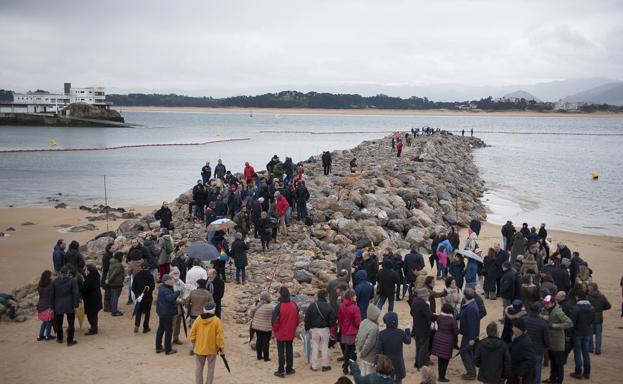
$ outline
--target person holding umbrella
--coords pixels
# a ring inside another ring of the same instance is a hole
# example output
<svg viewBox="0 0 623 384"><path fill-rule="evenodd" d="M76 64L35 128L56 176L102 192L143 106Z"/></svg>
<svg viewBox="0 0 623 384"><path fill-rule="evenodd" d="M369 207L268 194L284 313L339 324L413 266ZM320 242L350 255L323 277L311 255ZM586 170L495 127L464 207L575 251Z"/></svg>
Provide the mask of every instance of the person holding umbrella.
<svg viewBox="0 0 623 384"><path fill-rule="evenodd" d="M195 380L196 384L212 384L214 379L214 373L217 353L224 358L224 333L221 321L215 314L216 308L214 302L209 302L204 306L203 313L194 322L190 332L190 342L195 344L193 351L196 357L196 361ZM205 381L203 379L203 372L207 361L207 375Z"/></svg>
<svg viewBox="0 0 623 384"><path fill-rule="evenodd" d="M143 333L148 333L150 330L149 324L151 307L153 302L153 292L155 289L155 280L153 275L150 271L149 263L145 262L141 265L141 269L135 276L131 287L132 291L137 298L133 315L135 318L135 322L134 333L137 333L141 322L141 314L144 314L143 327Z"/></svg>

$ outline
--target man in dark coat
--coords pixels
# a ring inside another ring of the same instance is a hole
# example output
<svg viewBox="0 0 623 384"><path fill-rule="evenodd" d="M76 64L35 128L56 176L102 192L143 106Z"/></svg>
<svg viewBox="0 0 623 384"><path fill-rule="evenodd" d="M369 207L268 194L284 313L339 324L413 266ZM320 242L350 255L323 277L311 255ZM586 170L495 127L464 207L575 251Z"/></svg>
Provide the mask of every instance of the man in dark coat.
<svg viewBox="0 0 623 384"><path fill-rule="evenodd" d="M223 164L221 159L219 159L217 164L214 170L214 177L219 179L224 180L225 175L227 171L225 166Z"/></svg>
<svg viewBox="0 0 623 384"><path fill-rule="evenodd" d="M372 285L376 285L379 268L378 259L373 250L369 250L363 253L363 264L366 271L368 280Z"/></svg>
<svg viewBox="0 0 623 384"><path fill-rule="evenodd" d="M478 306L474 298L475 294L474 290L470 288L465 288L464 293L465 303L461 306L460 317L460 333L462 337L460 345L460 351L461 359L467 372L461 376L463 380L474 380L476 377L476 368L474 362L474 349L480 333L480 320Z"/></svg>
<svg viewBox="0 0 623 384"><path fill-rule="evenodd" d="M160 220L160 227L162 228L171 229L172 217L172 213L169 207L168 206L167 202L163 202L161 208L156 212L155 216L154 216L156 220Z"/></svg>
<svg viewBox="0 0 623 384"><path fill-rule="evenodd" d="M548 266L548 269L557 288L562 291L568 293L571 288L571 282L569 274L567 270L564 265L569 263L569 259L563 259L560 264L556 264L552 266Z"/></svg>
<svg viewBox="0 0 623 384"><path fill-rule="evenodd" d="M343 293L347 291L349 287L348 280L348 273L345 271L338 271L337 278L329 281L327 285L327 289L329 297L329 302L336 316L339 308L338 297L338 290Z"/></svg>
<svg viewBox="0 0 623 384"><path fill-rule="evenodd" d="M65 243L63 239L59 239L54 247L53 254L53 265L54 271L58 273L62 267L64 263L65 257Z"/></svg>
<svg viewBox="0 0 623 384"><path fill-rule="evenodd" d="M490 322L486 329L487 337L478 343L475 354L475 364L479 369L477 378L480 382L488 384L497 384L510 377L511 366L510 355L506 343L498 337L498 328L496 322Z"/></svg>
<svg viewBox="0 0 623 384"><path fill-rule="evenodd" d="M110 261L113 256L113 251L114 243L111 242L106 246L104 255L102 257L102 264L101 285L104 289L103 308L104 312L110 312L111 291L109 286L105 283L107 280L107 276L109 269L110 265Z"/></svg>
<svg viewBox="0 0 623 384"><path fill-rule="evenodd" d="M573 347L575 367L575 371L570 374L570 376L579 379L584 378L589 379L591 368L589 350L592 337L593 326L595 315L595 310L590 301L586 299L586 292L580 291L577 296L578 300L576 304L573 308L570 317L574 325L572 333L573 335Z"/></svg>
<svg viewBox="0 0 623 384"><path fill-rule="evenodd" d="M202 167L201 173L203 184L207 183L211 178L212 174L212 171L210 166L210 162L208 161L205 166Z"/></svg>
<svg viewBox="0 0 623 384"><path fill-rule="evenodd" d="M295 191L296 202L297 214L297 220L304 220L308 215L307 206L307 202L310 197L310 193L305 185L304 181L300 181L297 185Z"/></svg>
<svg viewBox="0 0 623 384"><path fill-rule="evenodd" d="M331 154L329 151L325 151L322 155L322 160L323 172L325 176L329 175L331 172L331 165L332 161Z"/></svg>
<svg viewBox="0 0 623 384"><path fill-rule="evenodd" d="M100 275L94 264L87 264L87 275L82 286L82 294L84 305L84 311L91 327L84 335L94 335L98 333L98 313L102 308L101 282Z"/></svg>
<svg viewBox="0 0 623 384"><path fill-rule="evenodd" d="M172 348L173 319L177 313L177 305L176 303L181 291L175 292L173 288L174 284L174 278L168 274L163 277L163 282L159 289L157 300L156 311L159 317L159 324L156 336L156 353L160 353L164 351L167 355L176 353L178 351ZM162 343L163 335L164 337L164 348L163 350Z"/></svg>
<svg viewBox="0 0 623 384"><path fill-rule="evenodd" d="M429 290L425 288L417 289L416 296L412 302L410 313L413 319L413 327L412 334L415 338L416 344L416 357L415 366L418 370L425 365L429 357L429 350L431 331L431 323L436 319L436 315L433 314L430 308L428 301L430 294Z"/></svg>
<svg viewBox="0 0 623 384"><path fill-rule="evenodd" d="M393 312L396 292L396 287L400 282L400 278L394 269L391 260L383 260L383 267L379 272L377 276L378 280L377 292L379 295L377 306L381 311L387 299L389 302L388 312Z"/></svg>
<svg viewBox="0 0 623 384"><path fill-rule="evenodd" d="M71 346L77 343L74 339L74 333L75 309L78 308L80 301L80 293L77 283L72 277L67 266L63 266L60 271L60 275L52 284L49 301L50 307L54 312L57 326L57 343L63 343L63 319L66 315L68 324L67 331L67 345Z"/></svg>
<svg viewBox="0 0 623 384"><path fill-rule="evenodd" d="M528 309L528 314L523 317L527 332L531 340L535 354L535 359L534 368L535 372L534 377L534 383L541 383L541 372L543 361L544 352L549 348L550 344L549 326L547 322L540 317L539 313L541 309L541 304L537 303L532 303Z"/></svg>
<svg viewBox="0 0 623 384"><path fill-rule="evenodd" d="M505 251L509 251L509 250L511 246L513 237L516 231L516 230L511 221L507 221L507 223L502 227L501 232L503 237L504 249Z"/></svg>
<svg viewBox="0 0 623 384"><path fill-rule="evenodd" d="M204 186L201 180L198 180L196 185L192 188L192 207L194 215L193 216L201 220L203 220L204 215L203 210L205 205L206 199L206 191Z"/></svg>
<svg viewBox="0 0 623 384"><path fill-rule="evenodd" d="M245 269L248 264L247 256L247 252L249 248L248 244L242 239L242 233L237 232L235 236L236 238L231 246L231 253L236 269L236 282L239 284L244 284L246 281Z"/></svg>
<svg viewBox="0 0 623 384"><path fill-rule="evenodd" d="M207 289L212 293L213 297L216 307L215 313L217 317L221 318L222 303L222 299L224 295L225 288L225 284L223 280L218 276L215 269L209 269L208 272L208 279L206 285Z"/></svg>
<svg viewBox="0 0 623 384"><path fill-rule="evenodd" d="M384 355L391 360L394 367L395 379L395 383L401 383L406 375L403 352L403 344L411 344L411 332L408 328L404 330L398 328L398 317L396 313L392 312L389 312L384 315L383 320L387 328L379 332L375 348L377 355L380 354Z"/></svg>
<svg viewBox="0 0 623 384"><path fill-rule="evenodd" d="M500 280L500 287L499 291L503 302L502 309L503 310L512 304L511 303L514 299L518 297L519 293L516 289L515 278L516 273L509 261L507 261L502 264L502 276ZM502 318L505 316L502 314Z"/></svg>
<svg viewBox="0 0 623 384"><path fill-rule="evenodd" d="M415 283L416 279L416 271L419 271L423 269L425 265L425 263L422 255L413 248L404 258L403 266L404 270L405 282L408 286L409 292L411 292L411 286ZM403 294L404 297L404 291Z"/></svg>
<svg viewBox="0 0 623 384"><path fill-rule="evenodd" d="M144 315L143 324L143 333L146 333L150 331L149 323L150 319L150 313L153 301L153 293L155 289L155 280L152 273L150 272L148 263L144 262L141 267L141 270L134 276L131 290L137 298L142 294L144 295L140 304L140 309L138 313L135 313L134 333L137 333L141 322L141 315Z"/></svg>
<svg viewBox="0 0 623 384"><path fill-rule="evenodd" d="M526 326L522 317L514 321L512 329L513 335L512 342L510 347L511 363L511 374L508 382L512 384L534 383L534 368L535 354L531 340L526 331Z"/></svg>

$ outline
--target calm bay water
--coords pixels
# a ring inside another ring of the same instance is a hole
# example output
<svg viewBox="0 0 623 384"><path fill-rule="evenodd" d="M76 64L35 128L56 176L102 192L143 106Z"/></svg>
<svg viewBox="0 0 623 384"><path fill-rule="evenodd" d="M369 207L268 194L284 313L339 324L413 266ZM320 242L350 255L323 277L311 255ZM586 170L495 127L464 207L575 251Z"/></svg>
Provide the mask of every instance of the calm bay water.
<svg viewBox="0 0 623 384"><path fill-rule="evenodd" d="M533 135L519 134L529 132L623 134L623 117L515 117L485 116L359 116L337 115L280 115L256 113L251 117L245 113L123 112L127 122L141 124L136 128L86 128L0 127L0 149L33 148L49 148L50 139L55 138L61 148L102 147L150 143L197 142L228 138L250 138L246 141L187 147L157 147L88 152L47 152L0 154L0 206L50 206L46 198L62 192L62 201L99 204L104 202L103 175L107 176L109 203L114 206L137 204L158 204L163 200L171 200L194 184L205 161L211 161L213 168L219 156L231 171L241 171L244 161L249 161L257 168L263 168L273 154L300 160L327 150L351 148L366 139L377 139L384 136L380 131L403 130L427 125L450 130L473 129L490 147L475 151L474 156L489 190L483 199L491 209L489 220L498 224L510 219L517 223L525 221L535 225L545 221L548 227L603 234L623 235L623 156L619 150L623 145L623 136ZM291 131L356 131L367 133L320 135L302 134ZM591 179L592 170L602 175L596 182ZM261 130L279 130L287 133L260 133Z"/></svg>

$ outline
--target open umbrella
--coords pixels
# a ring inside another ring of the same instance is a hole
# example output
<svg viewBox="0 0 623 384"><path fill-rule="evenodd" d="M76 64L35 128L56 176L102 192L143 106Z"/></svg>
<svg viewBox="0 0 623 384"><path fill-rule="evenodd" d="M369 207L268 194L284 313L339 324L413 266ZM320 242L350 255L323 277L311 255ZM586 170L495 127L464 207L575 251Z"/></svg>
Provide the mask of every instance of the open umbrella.
<svg viewBox="0 0 623 384"><path fill-rule="evenodd" d="M208 261L217 260L220 254L219 250L213 245L208 243L193 243L186 248L186 252L189 257L192 258L198 259L202 261Z"/></svg>
<svg viewBox="0 0 623 384"><path fill-rule="evenodd" d="M457 253L469 258L470 258L480 263L483 263L483 258L479 255L473 252L474 251L467 250L463 249L465 250L457 250Z"/></svg>
<svg viewBox="0 0 623 384"><path fill-rule="evenodd" d="M224 363L226 368L231 375L231 371L227 360L225 356L225 354L222 354L220 355Z"/></svg>
<svg viewBox="0 0 623 384"><path fill-rule="evenodd" d="M207 231L211 232L218 231L227 231L227 230L236 226L235 222L229 219L225 218L221 218L214 221L210 223L207 227Z"/></svg>

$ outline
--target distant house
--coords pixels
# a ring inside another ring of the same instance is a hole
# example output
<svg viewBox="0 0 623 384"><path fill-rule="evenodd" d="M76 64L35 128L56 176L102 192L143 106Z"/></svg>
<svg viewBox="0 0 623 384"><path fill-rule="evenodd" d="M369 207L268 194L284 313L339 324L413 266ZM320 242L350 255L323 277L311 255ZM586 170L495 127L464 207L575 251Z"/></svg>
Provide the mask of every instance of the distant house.
<svg viewBox="0 0 623 384"><path fill-rule="evenodd" d="M110 107L111 103L105 101L105 89L100 87L72 88L70 83L64 83L64 92L55 94L45 91L38 90L33 92L21 93L13 93L13 102L0 102L0 112L5 113L58 113L64 109L67 105L74 103L83 103L106 109Z"/></svg>
<svg viewBox="0 0 623 384"><path fill-rule="evenodd" d="M561 111L570 112L579 111L581 106L585 104L586 103L574 102L570 102L563 99L561 99L554 104L554 108L552 108L556 111Z"/></svg>

